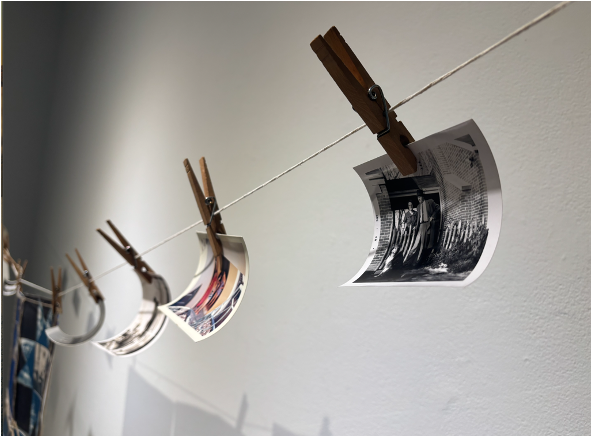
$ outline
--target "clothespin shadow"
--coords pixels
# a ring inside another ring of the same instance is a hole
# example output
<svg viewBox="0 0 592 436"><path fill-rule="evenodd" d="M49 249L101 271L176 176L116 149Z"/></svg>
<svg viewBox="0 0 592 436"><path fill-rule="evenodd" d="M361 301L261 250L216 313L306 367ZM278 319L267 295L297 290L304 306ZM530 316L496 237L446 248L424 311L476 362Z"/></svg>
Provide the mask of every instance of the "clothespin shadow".
<svg viewBox="0 0 592 436"><path fill-rule="evenodd" d="M200 161L202 180L206 194L205 196L199 184L188 159L184 159L184 165L203 221L206 226L206 230L218 268L221 266L223 252L221 243L215 234L226 234L225 228L221 221L222 219L220 214L215 214L218 209L215 194L205 159L202 157Z"/></svg>
<svg viewBox="0 0 592 436"><path fill-rule="evenodd" d="M364 67L336 28L332 27L324 36L319 35L310 43L311 47L352 106L373 133L377 135L377 139L402 174L406 175L414 173L417 169L417 161L413 153L406 146L415 140L402 123L396 119L395 111L388 112L390 105L384 96L382 88L374 82Z"/></svg>
<svg viewBox="0 0 592 436"><path fill-rule="evenodd" d="M77 249L75 249L78 258L82 268L81 270L67 253L66 254L67 258L79 277L87 288L91 296L97 304L100 301L105 300L102 294L99 290L94 281L91 281L92 277L83 259Z"/></svg>
<svg viewBox="0 0 592 436"><path fill-rule="evenodd" d="M110 220L107 220L107 223L115 234L123 246L121 246L100 229L96 229L122 257L140 274L150 283L152 283L152 274L155 274L152 269L141 257L137 257L137 252L131 245L118 229L114 226Z"/></svg>
<svg viewBox="0 0 592 436"><path fill-rule="evenodd" d="M51 282L52 298L52 313L54 314L54 318L58 314L62 313L62 300L60 295L62 288L62 271L61 267L58 268L57 279L57 283L55 280L53 267L50 267Z"/></svg>

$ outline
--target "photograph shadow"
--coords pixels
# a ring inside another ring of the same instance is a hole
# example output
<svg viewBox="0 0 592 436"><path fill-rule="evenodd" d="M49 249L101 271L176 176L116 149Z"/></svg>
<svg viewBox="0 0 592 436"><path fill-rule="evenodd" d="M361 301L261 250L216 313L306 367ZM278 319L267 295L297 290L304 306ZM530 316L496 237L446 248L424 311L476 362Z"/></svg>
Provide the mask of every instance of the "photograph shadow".
<svg viewBox="0 0 592 436"><path fill-rule="evenodd" d="M125 416L122 435L127 436L141 435L146 436L179 436L201 434L212 436L244 436L242 429L246 414L246 395L243 399L237 421L234 425L218 415L192 405L173 401L156 389L133 368L130 368L125 409Z"/></svg>
<svg viewBox="0 0 592 436"><path fill-rule="evenodd" d="M209 405L211 409L218 409L221 413L217 413L186 403L172 400L157 389L132 366L129 372L122 436L192 436L198 434L210 436L245 436L245 428L256 428L258 433L274 436L307 436L290 430L279 424L275 423L270 427L247 422L247 413L249 406L246 393L244 394L238 411L236 415L223 411L201 398L194 395L197 400ZM329 427L330 422L328 417L324 417L319 432L314 436L334 436ZM160 378L177 387L184 388L173 381L159 374Z"/></svg>

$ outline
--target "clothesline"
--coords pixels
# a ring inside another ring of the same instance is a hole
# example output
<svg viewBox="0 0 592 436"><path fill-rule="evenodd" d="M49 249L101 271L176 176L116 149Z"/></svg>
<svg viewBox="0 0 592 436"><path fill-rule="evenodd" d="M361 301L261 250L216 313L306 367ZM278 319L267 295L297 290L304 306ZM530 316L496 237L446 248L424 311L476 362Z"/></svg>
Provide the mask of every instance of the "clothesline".
<svg viewBox="0 0 592 436"><path fill-rule="evenodd" d="M520 34L549 17L553 15L571 3L573 1L563 1L511 33L499 41L453 69L436 79L390 108L389 113L400 107L439 83L440 83L459 71ZM303 160L226 205L220 208L215 214L218 214L265 187L307 162L341 142L366 127L365 123L334 141ZM139 258L183 234L202 223L202 219L179 231L137 255L136 258ZM19 283L38 290L52 295L52 291L36 284L21 278ZM126 261L100 274L91 279L91 283L127 265ZM71 292L77 289L85 287L84 283L80 283L60 292L62 296Z"/></svg>

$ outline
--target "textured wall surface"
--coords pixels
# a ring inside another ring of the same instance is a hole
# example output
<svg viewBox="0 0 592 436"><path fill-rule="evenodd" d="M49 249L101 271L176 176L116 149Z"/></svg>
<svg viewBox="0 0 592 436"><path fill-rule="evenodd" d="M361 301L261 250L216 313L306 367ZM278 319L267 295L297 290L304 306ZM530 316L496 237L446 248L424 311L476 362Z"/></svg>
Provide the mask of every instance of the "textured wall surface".
<svg viewBox="0 0 592 436"><path fill-rule="evenodd" d="M233 320L215 336L197 344L171 324L157 343L136 358L111 358L93 345L57 349L45 418L45 436L184 435L250 436L579 435L590 433L590 3L575 3L396 111L416 139L474 118L493 149L503 189L504 215L499 245L487 271L468 289L404 288L338 288L356 272L366 257L373 231L370 201L352 167L384 153L372 134L364 130L222 214L228 233L244 236L250 253L251 274L245 299ZM17 254L30 260L27 278L49 287L48 266L66 265L64 254L78 248L95 275L122 261L94 230L111 218L140 252L200 218L181 161L206 156L220 203L224 205L362 123L308 45L315 36L336 25L393 104L551 7L552 3L161 3L69 4L64 7L57 50L46 63L51 86L50 107L34 158L42 157L42 170L29 188L30 201L15 202L3 212L7 224L18 215L35 217L25 223L34 240ZM197 237L190 231L146 256L146 261L167 279L174 297L185 289L197 264ZM128 267L98 281L109 311L100 339L116 333L131 321L140 301L140 287ZM81 333L97 316L86 292L64 297L63 329ZM5 197L16 185L5 168L26 171L26 156L7 152L21 146L5 105L4 141ZM3 31L6 50L27 32L27 22ZM15 87L5 65L4 96ZM4 23L15 17L4 7ZM78 283L70 269L68 284ZM44 77L29 78L36 87Z"/></svg>

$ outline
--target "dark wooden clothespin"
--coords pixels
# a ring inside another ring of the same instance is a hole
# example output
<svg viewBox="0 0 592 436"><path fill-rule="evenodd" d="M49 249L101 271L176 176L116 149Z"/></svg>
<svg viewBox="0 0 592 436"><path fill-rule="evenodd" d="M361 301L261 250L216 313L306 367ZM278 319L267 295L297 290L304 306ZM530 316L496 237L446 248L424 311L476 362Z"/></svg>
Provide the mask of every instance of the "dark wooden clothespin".
<svg viewBox="0 0 592 436"><path fill-rule="evenodd" d="M91 281L92 277L85 263L77 249L75 251L81 264L82 270L75 263L67 253L66 256L69 261L79 277L88 289L89 293L96 303L102 300L105 300L103 296L94 282L95 281Z"/></svg>
<svg viewBox="0 0 592 436"><path fill-rule="evenodd" d="M388 112L390 106L386 99L380 86L376 85L364 67L336 28L332 27L324 36L319 35L310 43L311 47L348 100L372 132L377 135L377 139L402 174L406 175L414 173L417 169L417 162L415 156L406 146L414 140L403 124L397 120L395 112Z"/></svg>
<svg viewBox="0 0 592 436"><path fill-rule="evenodd" d="M218 209L216 198L211 179L209 173L206 161L203 156L199 161L206 199L210 213L210 214L215 213ZM226 234L225 228L221 221L222 221L221 214L217 214L213 215L212 222L213 228L216 233L222 234Z"/></svg>
<svg viewBox="0 0 592 436"><path fill-rule="evenodd" d="M54 271L53 267L50 267L51 280L52 296L52 311L54 315L59 314L57 313L62 313L62 307L61 294L60 296L62 285L62 271L60 266L58 269L58 273L57 284L55 281L54 275Z"/></svg>
<svg viewBox="0 0 592 436"><path fill-rule="evenodd" d="M137 252L136 251L118 229L114 226L110 220L107 220L107 223L116 235L123 246L122 248L121 246L100 229L96 229L124 259L131 265L150 283L152 282L152 275L154 272L144 260L137 256Z"/></svg>
<svg viewBox="0 0 592 436"><path fill-rule="evenodd" d="M214 214L218 210L212 183L204 157L200 158L200 164L202 176L202 180L206 194L203 193L188 159L184 159L184 165L204 224L206 225L206 229L213 253L216 258L222 257L222 245L215 234L226 234L225 228L221 221L221 214Z"/></svg>

